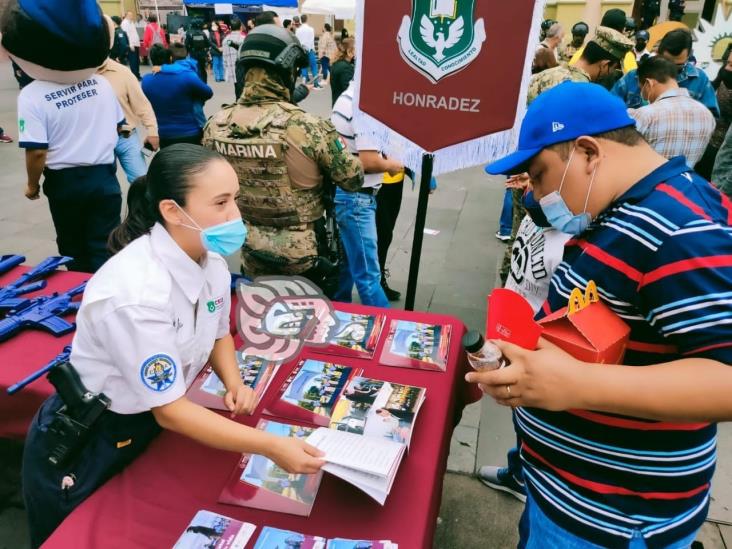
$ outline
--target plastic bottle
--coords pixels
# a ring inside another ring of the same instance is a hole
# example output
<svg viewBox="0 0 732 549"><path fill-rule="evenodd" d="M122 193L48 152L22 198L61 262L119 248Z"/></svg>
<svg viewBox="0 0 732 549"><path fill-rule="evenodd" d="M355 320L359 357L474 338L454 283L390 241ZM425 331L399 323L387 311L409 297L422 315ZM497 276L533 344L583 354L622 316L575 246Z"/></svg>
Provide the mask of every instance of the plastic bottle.
<svg viewBox="0 0 732 549"><path fill-rule="evenodd" d="M489 341L485 341L480 332L474 330L470 330L463 336L462 341L463 346L467 354L468 361L475 370L490 370L502 368L508 365L508 361L497 346Z"/></svg>

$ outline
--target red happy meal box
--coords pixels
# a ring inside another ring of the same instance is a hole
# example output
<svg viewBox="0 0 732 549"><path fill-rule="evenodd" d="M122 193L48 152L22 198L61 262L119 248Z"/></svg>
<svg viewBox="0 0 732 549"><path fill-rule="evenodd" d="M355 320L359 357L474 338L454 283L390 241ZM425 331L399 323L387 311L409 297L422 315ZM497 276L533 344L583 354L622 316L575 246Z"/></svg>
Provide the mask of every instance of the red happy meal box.
<svg viewBox="0 0 732 549"><path fill-rule="evenodd" d="M596 363L619 364L623 359L631 328L605 304L600 300L595 282L589 281L584 296L579 288L575 288L570 295L568 306L557 311L540 320L543 337L555 344L579 360Z"/></svg>

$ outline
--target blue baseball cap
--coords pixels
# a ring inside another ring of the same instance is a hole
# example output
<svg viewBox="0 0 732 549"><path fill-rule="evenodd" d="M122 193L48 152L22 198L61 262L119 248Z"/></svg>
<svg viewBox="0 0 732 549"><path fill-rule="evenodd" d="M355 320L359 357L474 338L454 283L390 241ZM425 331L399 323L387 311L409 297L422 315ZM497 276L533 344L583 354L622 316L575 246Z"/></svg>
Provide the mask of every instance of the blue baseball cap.
<svg viewBox="0 0 732 549"><path fill-rule="evenodd" d="M572 140L584 135L592 136L618 129L635 125L635 120L628 115L626 106L622 100L599 85L588 83L564 82L540 94L530 105L520 128L518 149L513 153L488 165L485 170L489 175L512 174L522 171L521 167L547 147L559 143Z"/></svg>

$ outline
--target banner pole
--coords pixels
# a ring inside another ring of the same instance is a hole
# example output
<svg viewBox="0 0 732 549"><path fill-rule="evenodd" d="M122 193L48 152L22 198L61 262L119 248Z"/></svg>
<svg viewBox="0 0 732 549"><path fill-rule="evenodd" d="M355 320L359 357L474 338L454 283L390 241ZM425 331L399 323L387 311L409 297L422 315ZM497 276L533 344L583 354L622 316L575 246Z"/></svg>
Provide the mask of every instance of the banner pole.
<svg viewBox="0 0 732 549"><path fill-rule="evenodd" d="M430 187L430 182L432 178L434 154L424 154L422 160L419 196L414 231L406 298L405 305L405 309L409 311L414 310L417 285L426 217Z"/></svg>

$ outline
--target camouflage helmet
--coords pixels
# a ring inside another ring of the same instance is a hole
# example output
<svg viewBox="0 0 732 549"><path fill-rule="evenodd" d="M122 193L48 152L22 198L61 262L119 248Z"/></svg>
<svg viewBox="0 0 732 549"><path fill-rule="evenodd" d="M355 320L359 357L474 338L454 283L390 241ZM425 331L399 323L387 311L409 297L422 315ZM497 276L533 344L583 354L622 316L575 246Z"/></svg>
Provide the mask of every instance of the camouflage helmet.
<svg viewBox="0 0 732 549"><path fill-rule="evenodd" d="M277 74L284 78L287 85L293 88L296 72L308 65L308 54L295 36L284 28L274 24L264 24L256 27L249 32L240 49L238 63L242 65L245 73L250 67L257 66L275 70Z"/></svg>

